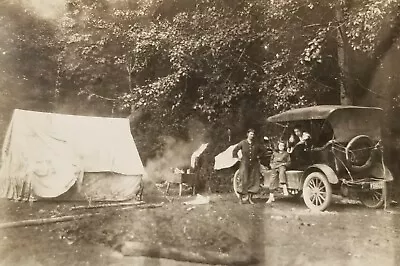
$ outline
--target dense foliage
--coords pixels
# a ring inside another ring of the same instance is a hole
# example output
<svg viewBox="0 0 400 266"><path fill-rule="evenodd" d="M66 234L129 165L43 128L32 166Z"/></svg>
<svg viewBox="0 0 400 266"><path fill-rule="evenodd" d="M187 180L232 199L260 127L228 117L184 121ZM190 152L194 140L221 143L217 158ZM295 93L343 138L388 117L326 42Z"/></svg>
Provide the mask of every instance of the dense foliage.
<svg viewBox="0 0 400 266"><path fill-rule="evenodd" d="M270 0L233 1L227 0L138 0L132 1L112 0L69 0L65 2L65 11L59 19L46 20L17 0L1 1L0 16L1 23L0 59L3 72L0 81L4 113L22 105L6 104L13 102L31 102L26 108L73 113L131 117L133 130L144 159L155 156L165 142L165 135L190 141L202 129L214 142L226 141L228 127L234 139L241 137L246 127L264 128L264 116L294 107L321 103L341 103L340 90L355 104L368 90L372 75L389 49L395 48L399 32L399 2L394 0L338 0L334 1L302 0ZM398 106L397 101L391 101L390 106Z"/></svg>

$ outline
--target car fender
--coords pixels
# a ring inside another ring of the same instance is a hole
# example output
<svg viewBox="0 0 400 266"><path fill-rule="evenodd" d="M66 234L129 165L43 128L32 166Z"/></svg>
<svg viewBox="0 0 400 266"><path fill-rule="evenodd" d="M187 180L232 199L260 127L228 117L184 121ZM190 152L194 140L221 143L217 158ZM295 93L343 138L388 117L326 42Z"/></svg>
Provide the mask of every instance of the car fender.
<svg viewBox="0 0 400 266"><path fill-rule="evenodd" d="M393 174L392 173L389 169L389 168L385 166L383 167L384 171L383 169L384 173L383 176L385 180L386 181L390 182L394 180Z"/></svg>
<svg viewBox="0 0 400 266"><path fill-rule="evenodd" d="M325 164L313 164L307 168L303 175L303 181L306 177L306 176L312 172L317 171L322 172L327 178L330 184L336 184L340 181L339 180L336 174L332 168Z"/></svg>
<svg viewBox="0 0 400 266"><path fill-rule="evenodd" d="M380 162L375 164L374 164L370 170L371 177L372 176L376 178L382 179L389 182L394 180L392 172L389 169L386 165Z"/></svg>

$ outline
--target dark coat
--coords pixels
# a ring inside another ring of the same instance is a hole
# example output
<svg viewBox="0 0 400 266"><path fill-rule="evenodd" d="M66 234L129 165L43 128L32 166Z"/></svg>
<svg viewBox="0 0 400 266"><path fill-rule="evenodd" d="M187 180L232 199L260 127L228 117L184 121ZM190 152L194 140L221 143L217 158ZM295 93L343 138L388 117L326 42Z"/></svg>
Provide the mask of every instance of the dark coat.
<svg viewBox="0 0 400 266"><path fill-rule="evenodd" d="M260 186L260 167L258 158L261 152L260 147L253 142L250 144L247 140L243 140L235 147L232 153L233 157L237 158L238 156L237 154L240 149L242 153L242 158L240 164L239 173L237 182L237 192L241 194L254 193L258 193Z"/></svg>

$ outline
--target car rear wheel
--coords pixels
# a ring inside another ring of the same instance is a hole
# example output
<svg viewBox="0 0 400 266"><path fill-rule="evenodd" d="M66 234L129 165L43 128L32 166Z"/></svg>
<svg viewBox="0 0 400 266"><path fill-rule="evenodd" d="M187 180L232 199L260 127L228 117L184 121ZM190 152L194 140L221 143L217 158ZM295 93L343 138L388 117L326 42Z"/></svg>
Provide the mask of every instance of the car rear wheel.
<svg viewBox="0 0 400 266"><path fill-rule="evenodd" d="M369 190L369 191L359 193L359 198L363 205L369 208L372 208L377 209L382 207L384 203L385 197L386 194L387 196L387 186L385 181L382 189Z"/></svg>
<svg viewBox="0 0 400 266"><path fill-rule="evenodd" d="M303 198L306 205L309 209L317 211L324 211L329 205L332 199L332 189L330 184L325 175L319 172L311 172L306 178L303 185Z"/></svg>

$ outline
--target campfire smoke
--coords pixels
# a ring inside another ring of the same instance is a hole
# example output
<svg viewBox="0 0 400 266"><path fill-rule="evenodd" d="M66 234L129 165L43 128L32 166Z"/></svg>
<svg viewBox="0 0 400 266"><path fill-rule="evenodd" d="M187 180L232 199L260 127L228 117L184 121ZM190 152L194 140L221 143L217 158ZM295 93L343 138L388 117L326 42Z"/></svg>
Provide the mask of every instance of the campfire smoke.
<svg viewBox="0 0 400 266"><path fill-rule="evenodd" d="M160 182L166 180L168 176L177 173L183 173L190 169L190 160L193 153L203 142L205 127L199 122L191 122L189 125L189 140L187 141L177 139L169 136L164 138L164 149L157 157L147 162L146 167L148 178L155 182Z"/></svg>

